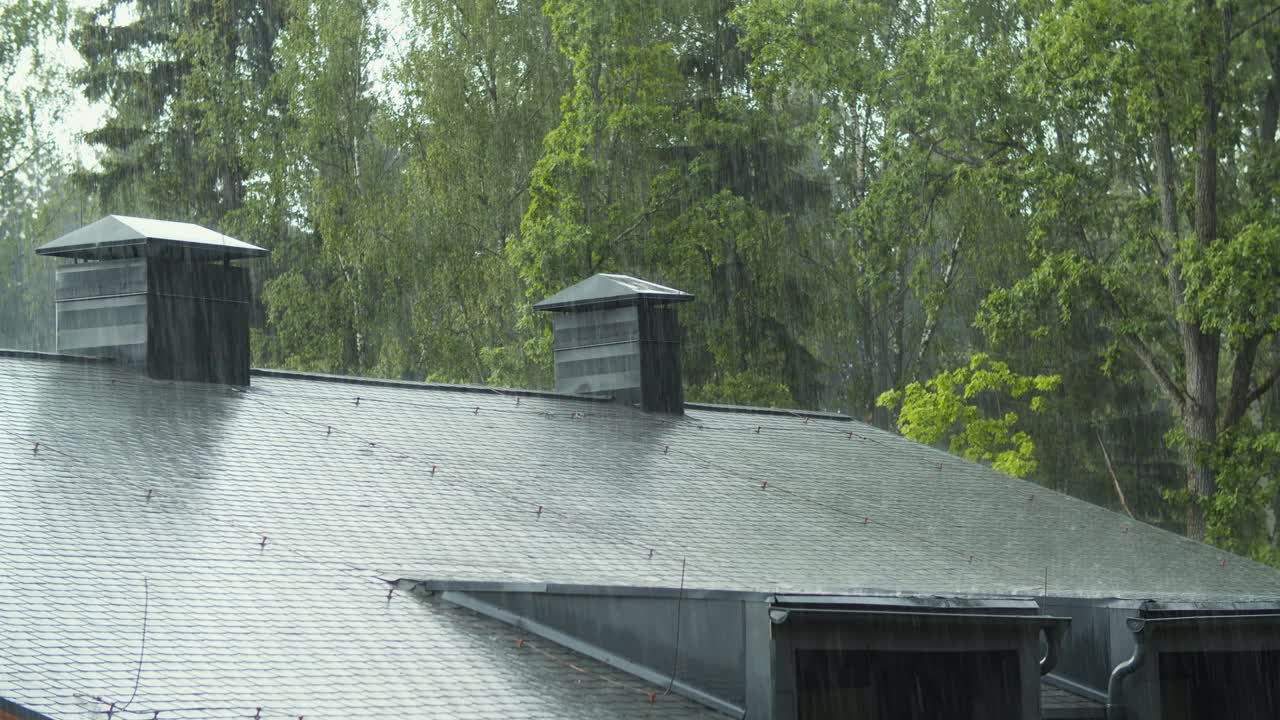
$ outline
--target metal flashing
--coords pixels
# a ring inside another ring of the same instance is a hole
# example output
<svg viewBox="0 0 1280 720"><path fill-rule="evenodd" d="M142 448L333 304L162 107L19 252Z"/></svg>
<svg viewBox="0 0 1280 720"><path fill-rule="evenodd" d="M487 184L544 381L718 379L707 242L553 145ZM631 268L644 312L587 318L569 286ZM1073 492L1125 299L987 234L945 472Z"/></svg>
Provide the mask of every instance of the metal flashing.
<svg viewBox="0 0 1280 720"><path fill-rule="evenodd" d="M41 360L77 363L113 363L114 359L107 357L93 356L64 353L33 351L0 348L0 357L20 359Z"/></svg>
<svg viewBox="0 0 1280 720"><path fill-rule="evenodd" d="M1231 627L1261 625L1280 625L1280 612L1275 613L1243 614L1178 616L1168 617L1131 617L1126 619L1126 626L1135 634L1141 633L1149 628L1153 631L1159 627L1170 626L1198 626L1198 629L1220 627Z"/></svg>
<svg viewBox="0 0 1280 720"><path fill-rule="evenodd" d="M346 384L403 389L448 391L503 396L533 397L560 400L582 401L594 403L609 403L611 399L559 393L539 390L512 388L501 388L477 385L439 383L363 377L262 368L253 368L249 371L253 376L312 381L328 383Z"/></svg>
<svg viewBox="0 0 1280 720"><path fill-rule="evenodd" d="M674 692L717 711L740 719L746 716L745 709L676 679L669 675L630 661L622 657L543 624L523 617L461 592L446 591L440 595L441 599L505 623L528 631L577 653L594 659L657 686L669 686Z"/></svg>
<svg viewBox="0 0 1280 720"><path fill-rule="evenodd" d="M581 595L607 597L638 597L669 598L682 597L686 600L721 599L738 599L755 600L768 599L772 594L764 592L700 588L683 588L664 586L637 586L523 582L515 581L479 581L436 579L419 580L404 578L394 582L426 590L439 592L494 593L531 593L555 595Z"/></svg>
<svg viewBox="0 0 1280 720"><path fill-rule="evenodd" d="M730 405L696 402L686 402L683 406L687 409L720 412L765 415L841 421L852 421L851 417L841 413L822 411Z"/></svg>
<svg viewBox="0 0 1280 720"><path fill-rule="evenodd" d="M1042 682L1095 702L1106 703L1106 693L1096 688L1075 681L1055 673L1050 673L1042 677Z"/></svg>
<svg viewBox="0 0 1280 720"><path fill-rule="evenodd" d="M592 308L602 308L633 304L666 304L692 301L695 296L676 289L630 276L618 274L599 273L569 287L533 305L533 309L539 311L577 311Z"/></svg>
<svg viewBox="0 0 1280 720"><path fill-rule="evenodd" d="M877 610L823 608L806 607L782 607L787 616L798 615L825 616L849 616L873 618L879 621L922 622L979 625L998 624L1031 625L1041 627L1064 627L1070 623L1070 618L1044 615L1031 615L1019 613L984 613L938 612L923 610L912 611L900 610L891 611Z"/></svg>
<svg viewBox="0 0 1280 720"><path fill-rule="evenodd" d="M1039 613L1039 605L1031 598L1001 597L922 596L845 596L800 595L776 595L771 600L774 606L796 609L827 609L838 610L851 609L861 612L865 611L899 609L909 611L918 610L941 614L963 613L975 610L1003 610L1011 614L1035 615Z"/></svg>
<svg viewBox="0 0 1280 720"><path fill-rule="evenodd" d="M1228 615L1271 614L1280 613L1280 603L1270 599L1270 601L1250 601L1156 602L1145 605L1145 616L1152 618L1166 616L1188 616L1203 615L1207 616Z"/></svg>
<svg viewBox="0 0 1280 720"><path fill-rule="evenodd" d="M64 235L37 248L36 253L42 255L86 259L104 259L134 257L174 249L210 259L224 260L259 257L271 254L267 249L241 241L205 227L189 223L116 215L108 215L95 222Z"/></svg>
<svg viewBox="0 0 1280 720"><path fill-rule="evenodd" d="M687 600L750 600L765 601L777 606L821 608L825 606L840 608L930 608L938 612L972 609L1007 610L1011 613L1034 614L1039 612L1039 606L1034 599L1021 596L969 596L964 594L929 596L902 596L871 590L866 594L778 593L765 591L646 585L618 585L495 580L466 580L401 578L394 581L397 585L438 592L499 593L532 593L558 595L582 595L606 597L636 597L673 598L679 596Z"/></svg>

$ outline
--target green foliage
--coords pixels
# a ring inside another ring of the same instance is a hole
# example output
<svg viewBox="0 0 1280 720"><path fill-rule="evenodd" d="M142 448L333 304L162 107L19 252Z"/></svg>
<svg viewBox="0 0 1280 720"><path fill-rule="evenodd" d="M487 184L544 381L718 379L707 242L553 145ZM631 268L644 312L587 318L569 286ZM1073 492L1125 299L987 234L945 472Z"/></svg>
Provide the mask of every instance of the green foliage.
<svg viewBox="0 0 1280 720"><path fill-rule="evenodd" d="M63 0L9 0L0 6L0 77L6 80L0 83L0 182L17 181L38 181L38 172L47 169L35 167L40 155L50 153L49 143L43 129L55 120L67 93L65 82L57 65L45 57L46 46L56 42L64 35L68 8ZM10 80L16 75L26 78L26 83L15 83Z"/></svg>
<svg viewBox="0 0 1280 720"><path fill-rule="evenodd" d="M806 148L784 129L803 106L763 107L752 98L745 53L727 3L616 4L607 7L587 0L553 0L545 5L554 41L571 64L572 86L562 95L560 124L548 133L531 175L529 207L506 252L530 299L538 299L597 271L626 272L669 283L700 297L701 302L683 315L692 348L685 369L690 385L715 385L748 370L790 390L794 402L818 403L821 362L813 348L820 337L814 311L823 289L817 282L828 267L817 259L832 254L811 224L825 201L825 187L811 176Z"/></svg>
<svg viewBox="0 0 1280 720"><path fill-rule="evenodd" d="M719 382L690 387L687 392L688 400L698 402L778 408L787 408L794 407L794 401L788 388L757 372L745 371L746 372L728 374Z"/></svg>
<svg viewBox="0 0 1280 720"><path fill-rule="evenodd" d="M404 152L404 284L410 316L407 371L440 380L486 382L509 386L545 386L550 383L550 350L546 318L529 314L530 301L507 251L519 238L521 221L529 205L530 173L541 155L545 136L560 122L559 97L565 92L570 66L552 42L549 18L543 14L541 0L506 3L417 0L409 5L419 33L392 75L405 100L391 111L388 139Z"/></svg>
<svg viewBox="0 0 1280 720"><path fill-rule="evenodd" d="M82 187L96 195L108 211L216 223L243 206L251 173L247 156L249 139L262 132L271 112L267 87L276 69L274 53L285 4L263 0L205 0L174 5L133 0L103 0L99 5L78 11L72 41L86 64L76 77L87 99L109 106L101 125L84 138L100 151L98 166L80 170L75 176Z"/></svg>
<svg viewBox="0 0 1280 720"><path fill-rule="evenodd" d="M63 0L10 0L0 4L0 112L0 346L45 351L54 349L53 284L51 262L34 254L34 248L65 227L62 222L71 212L72 196L66 183L65 159L47 129L60 118L70 93L63 68L45 52L65 37L68 10Z"/></svg>
<svg viewBox="0 0 1280 720"><path fill-rule="evenodd" d="M882 408L898 408L898 429L908 438L927 444L934 444L948 438L950 451L969 460L989 463L996 469L1017 477L1024 477L1036 470L1035 445L1028 433L1018 429L1019 417L1013 410L999 412L1000 398L1007 396L1015 400L1026 398L1026 405L1032 413L1039 413L1045 409L1047 396L1061 387L1061 377L1057 375L1026 376L1015 373L1005 364L980 353L973 356L968 365L941 373L923 383L913 381L902 391L890 390L880 395L877 402ZM984 409L983 404L993 405L996 413Z"/></svg>
<svg viewBox="0 0 1280 720"><path fill-rule="evenodd" d="M1268 515L1280 488L1280 432L1250 428L1235 428L1220 438L1219 445L1207 451L1208 459L1217 471L1217 490L1207 502L1205 541L1271 565L1280 566L1280 554L1268 528ZM1166 500L1179 505L1186 505L1185 489L1166 492Z"/></svg>
<svg viewBox="0 0 1280 720"><path fill-rule="evenodd" d="M1186 287L1186 302L1180 310L1183 316L1222 333L1231 342L1272 334L1280 329L1280 253L1280 224L1252 222L1230 237L1206 248L1189 239L1179 244L1178 262Z"/></svg>

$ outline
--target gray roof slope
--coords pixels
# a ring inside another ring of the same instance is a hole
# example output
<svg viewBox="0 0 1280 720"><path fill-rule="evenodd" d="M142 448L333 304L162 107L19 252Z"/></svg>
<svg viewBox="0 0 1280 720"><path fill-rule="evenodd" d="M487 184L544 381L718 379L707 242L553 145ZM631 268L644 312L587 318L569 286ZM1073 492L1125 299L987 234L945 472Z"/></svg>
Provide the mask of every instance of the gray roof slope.
<svg viewBox="0 0 1280 720"><path fill-rule="evenodd" d="M530 682L510 678L513 667L466 651L483 631L456 611L387 598L378 578L679 587L684 557L688 559L685 587L755 592L1039 595L1047 569L1050 595L1195 600L1280 599L1279 572L855 422L691 408L682 419L569 398L388 386L260 373L246 392L219 386L154 381L114 366L0 356L0 628L0 657L28 658L16 665L0 663L0 696L69 703L58 678L81 677L88 693L128 697L135 668L143 578L150 578L153 605L140 699L269 698L260 703L313 717L350 715L353 698L451 716L508 715L476 703L474 697L527 698L531 708L545 708L538 685L570 681L529 670ZM637 712L629 696L622 704L577 702L597 718ZM47 678L34 691L30 672Z"/></svg>
<svg viewBox="0 0 1280 720"><path fill-rule="evenodd" d="M634 718L710 718L716 714L678 696L655 697L663 691L542 639L446 603L389 591L371 570L346 563L344 542L388 529L360 510L361 528L350 524L323 489L328 482L361 483L335 463L354 460L335 456L326 481L311 484L288 470L289 436L252 423L236 431L220 423L219 414L255 406L207 387L162 385L101 365L0 358L0 696L51 717L102 717L114 701L114 717L207 720L253 717L258 707L262 718L550 718L584 720ZM332 543L316 544L300 531L304 517L313 530L338 533ZM398 504L385 497L369 496L364 507ZM260 517L252 508L262 502L276 507ZM250 465L257 467L256 479L242 473ZM44 438L39 449L27 437Z"/></svg>
<svg viewBox="0 0 1280 720"><path fill-rule="evenodd" d="M1047 681L1041 683L1041 715L1044 720L1104 720L1106 713L1106 708L1105 704L1074 694L1066 690L1049 685Z"/></svg>
<svg viewBox="0 0 1280 720"><path fill-rule="evenodd" d="M549 396L521 398L462 390L392 387L259 375L244 393L219 386L158 382L112 367L0 358L5 428L47 442L113 473L128 473L132 487L154 487L165 502L198 501L202 509L394 578L498 580L677 587L682 557L688 559L687 587L770 592L1040 595L1048 567L1050 594L1063 596L1235 600L1280 598L1280 572L856 422L695 410L678 419L609 404Z"/></svg>

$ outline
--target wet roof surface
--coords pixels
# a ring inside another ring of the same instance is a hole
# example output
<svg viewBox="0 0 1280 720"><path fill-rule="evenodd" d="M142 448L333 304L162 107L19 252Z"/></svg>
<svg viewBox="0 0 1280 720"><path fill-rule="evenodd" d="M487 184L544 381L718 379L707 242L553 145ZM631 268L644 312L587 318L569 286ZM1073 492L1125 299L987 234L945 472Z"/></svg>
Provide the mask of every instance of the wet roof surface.
<svg viewBox="0 0 1280 720"><path fill-rule="evenodd" d="M1081 720L1085 719L1102 720L1106 714L1106 708L1105 704L1077 695L1066 690L1049 685L1047 681L1041 683L1041 715L1044 720Z"/></svg>
<svg viewBox="0 0 1280 720"><path fill-rule="evenodd" d="M686 587L765 592L856 594L887 590L913 594L1042 595L1047 567L1050 595L1174 600L1280 598L1280 572L853 421L695 409L680 418L576 399L328 382L257 375L247 391L205 384L160 382L111 366L0 357L0 416L4 430L66 453L15 454L10 471L38 475L56 461L94 488L114 478L120 493L156 490L149 512L171 507L235 518L237 524L379 572L383 577L677 587L682 557L688 560Z"/></svg>
<svg viewBox="0 0 1280 720"><path fill-rule="evenodd" d="M209 386L163 385L102 365L0 358L0 696L52 717L103 717L113 701L117 718L213 719L286 718L680 718L718 717L710 710L539 638L449 604L395 592L360 560L396 534L392 518L404 516L413 498L339 496L372 488L354 474L364 450L332 456L327 481L306 482L303 468L286 469L315 448L291 447L290 432L259 428L252 443L237 429L244 400ZM251 476L228 462L226 443L242 444L235 455L257 468ZM28 435L45 438L38 449ZM323 489L331 481L347 489Z"/></svg>
<svg viewBox="0 0 1280 720"><path fill-rule="evenodd" d="M237 705L224 716L250 717L240 705L272 707L278 717L347 717L357 712L458 717L676 717L703 712L671 695L650 708L635 679L618 674L585 689L573 669L512 653L511 630L457 609L388 594L383 578L678 588L686 558L685 588L769 593L1041 595L1061 596L1207 600L1280 599L1280 572L849 420L694 409L679 418L575 399L255 376L251 388L154 381L111 365L0 356L0 655L0 695L50 713L78 707L75 693L127 700L133 685L145 606L148 618L146 658L133 708Z"/></svg>

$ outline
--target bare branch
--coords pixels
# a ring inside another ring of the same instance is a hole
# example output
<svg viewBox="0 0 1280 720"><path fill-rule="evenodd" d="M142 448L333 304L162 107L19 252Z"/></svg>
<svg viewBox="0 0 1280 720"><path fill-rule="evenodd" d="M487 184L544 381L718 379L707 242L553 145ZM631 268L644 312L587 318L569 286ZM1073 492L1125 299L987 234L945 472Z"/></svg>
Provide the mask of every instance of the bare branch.
<svg viewBox="0 0 1280 720"><path fill-rule="evenodd" d="M1258 400L1272 388L1280 378L1280 367L1277 367L1268 378L1248 395L1245 400L1245 408Z"/></svg>
<svg viewBox="0 0 1280 720"><path fill-rule="evenodd" d="M1185 390L1178 385L1170 374L1160 363L1151 347L1140 337L1133 333L1123 333L1119 335L1130 347L1139 360L1157 382L1160 389L1180 410L1186 408L1189 398ZM1127 316L1119 302L1106 287L1102 285L1102 297L1104 302L1112 312L1121 317Z"/></svg>
<svg viewBox="0 0 1280 720"><path fill-rule="evenodd" d="M949 290L952 282L966 227L962 226L956 236L949 254L948 262L942 277L942 285L944 293ZM915 360L909 368L918 368L923 360L938 323L938 313L934 313L926 319L926 323Z"/></svg>
<svg viewBox="0 0 1280 720"><path fill-rule="evenodd" d="M1160 364L1149 346L1140 338L1131 334L1121 336L1131 348L1142 364L1155 379L1162 392L1181 409L1186 407L1188 400L1186 392L1175 383L1170 375Z"/></svg>
<svg viewBox="0 0 1280 720"><path fill-rule="evenodd" d="M1277 5L1266 12L1241 29L1230 35L1228 42L1233 42L1262 23L1275 14L1280 11L1280 5Z"/></svg>
<svg viewBox="0 0 1280 720"><path fill-rule="evenodd" d="M1095 430L1095 434L1101 448L1106 467L1110 476L1122 507L1126 513L1132 518L1134 518L1134 514L1128 504L1113 467L1101 435L1099 431Z"/></svg>

